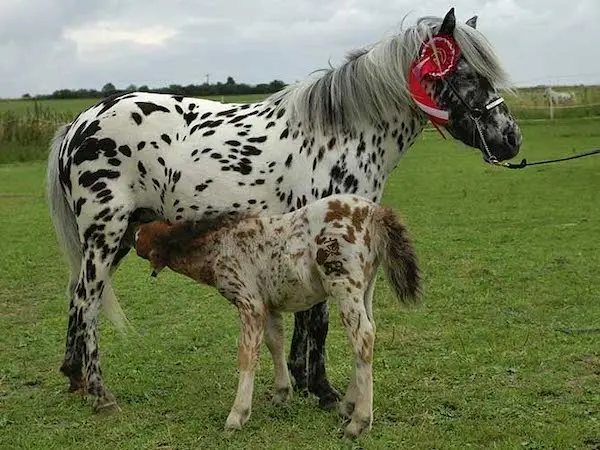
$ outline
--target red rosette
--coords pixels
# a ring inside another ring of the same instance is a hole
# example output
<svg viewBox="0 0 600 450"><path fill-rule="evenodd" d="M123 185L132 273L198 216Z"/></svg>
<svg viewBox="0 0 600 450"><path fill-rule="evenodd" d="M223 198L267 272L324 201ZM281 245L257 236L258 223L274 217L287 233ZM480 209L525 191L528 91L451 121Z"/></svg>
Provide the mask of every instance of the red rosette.
<svg viewBox="0 0 600 450"><path fill-rule="evenodd" d="M433 79L443 79L455 70L460 56L460 50L454 38L449 35L435 35L427 42L421 48L419 61L416 63L420 70L421 77L427 77Z"/></svg>

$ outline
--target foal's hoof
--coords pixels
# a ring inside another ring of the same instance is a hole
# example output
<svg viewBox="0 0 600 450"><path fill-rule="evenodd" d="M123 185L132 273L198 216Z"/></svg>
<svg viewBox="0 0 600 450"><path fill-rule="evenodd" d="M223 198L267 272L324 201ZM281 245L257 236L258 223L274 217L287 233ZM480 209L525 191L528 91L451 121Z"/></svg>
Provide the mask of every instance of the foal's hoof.
<svg viewBox="0 0 600 450"><path fill-rule="evenodd" d="M345 400L339 403L339 411L341 416L345 419L350 419L355 408L355 403L350 401Z"/></svg>
<svg viewBox="0 0 600 450"><path fill-rule="evenodd" d="M371 419L366 419L364 420L353 420L348 424L344 430L344 436L347 438L354 439L358 437L363 433L368 432L371 428Z"/></svg>
<svg viewBox="0 0 600 450"><path fill-rule="evenodd" d="M121 412L121 409L114 398L98 398L94 401L93 408L93 413L100 413L104 414L109 413L117 413Z"/></svg>
<svg viewBox="0 0 600 450"><path fill-rule="evenodd" d="M248 420L250 416L250 409L243 409L245 410L239 411L232 410L229 414L226 421L225 428L226 433L231 434L236 431L241 430L243 426Z"/></svg>
<svg viewBox="0 0 600 450"><path fill-rule="evenodd" d="M279 406L289 401L293 398L293 388L290 386L282 388L277 388L273 396L272 401L273 405Z"/></svg>

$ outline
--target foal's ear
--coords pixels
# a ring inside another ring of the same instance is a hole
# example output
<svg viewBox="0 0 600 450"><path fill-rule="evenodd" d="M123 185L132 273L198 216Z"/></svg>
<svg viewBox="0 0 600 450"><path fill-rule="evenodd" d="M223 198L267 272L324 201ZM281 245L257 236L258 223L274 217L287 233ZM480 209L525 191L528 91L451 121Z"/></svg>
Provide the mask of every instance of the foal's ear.
<svg viewBox="0 0 600 450"><path fill-rule="evenodd" d="M456 24L456 20L454 10L452 7L448 12L444 18L442 23L440 27L439 34L443 34L452 35L454 31Z"/></svg>
<svg viewBox="0 0 600 450"><path fill-rule="evenodd" d="M151 276L155 278L158 274L165 266L163 259L156 249L151 249L148 255L148 259L150 263L152 269Z"/></svg>
<svg viewBox="0 0 600 450"><path fill-rule="evenodd" d="M470 26L471 28L476 29L477 22L478 16L476 15L466 21L466 25Z"/></svg>

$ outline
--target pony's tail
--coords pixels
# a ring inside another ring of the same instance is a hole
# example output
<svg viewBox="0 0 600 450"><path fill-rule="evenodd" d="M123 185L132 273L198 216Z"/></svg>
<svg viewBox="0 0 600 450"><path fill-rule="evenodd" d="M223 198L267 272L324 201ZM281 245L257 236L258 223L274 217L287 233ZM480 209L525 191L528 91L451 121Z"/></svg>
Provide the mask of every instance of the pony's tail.
<svg viewBox="0 0 600 450"><path fill-rule="evenodd" d="M62 142L71 125L65 125L58 129L51 143L47 169L47 198L51 216L54 226L60 247L69 264L72 276L78 277L81 267L83 254L75 215L62 187L60 179L60 159L59 155Z"/></svg>
<svg viewBox="0 0 600 450"><path fill-rule="evenodd" d="M83 253L75 214L66 196L60 181L60 149L63 141L71 125L64 125L58 129L51 142L47 168L47 198L51 216L61 250L66 258L70 269L70 282L67 289L67 295L70 299L75 295L75 291L81 270ZM112 288L109 279L103 291L102 306L104 311L116 328L123 331L128 323L125 315L120 306Z"/></svg>
<svg viewBox="0 0 600 450"><path fill-rule="evenodd" d="M406 304L418 302L420 290L420 272L412 242L405 227L390 208L379 207L375 217L375 228L377 251L379 259L384 268L386 276L396 296L401 302Z"/></svg>

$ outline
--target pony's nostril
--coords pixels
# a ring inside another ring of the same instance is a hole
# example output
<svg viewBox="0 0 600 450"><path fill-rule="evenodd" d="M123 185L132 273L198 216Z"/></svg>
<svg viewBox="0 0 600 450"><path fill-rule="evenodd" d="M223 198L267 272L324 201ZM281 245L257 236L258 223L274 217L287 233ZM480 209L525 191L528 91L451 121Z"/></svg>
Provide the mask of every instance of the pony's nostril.
<svg viewBox="0 0 600 450"><path fill-rule="evenodd" d="M518 138L516 133L512 132L511 132L507 134L506 138L509 145L514 148L515 147L517 147L518 143Z"/></svg>

